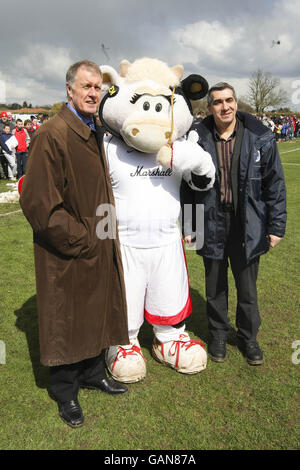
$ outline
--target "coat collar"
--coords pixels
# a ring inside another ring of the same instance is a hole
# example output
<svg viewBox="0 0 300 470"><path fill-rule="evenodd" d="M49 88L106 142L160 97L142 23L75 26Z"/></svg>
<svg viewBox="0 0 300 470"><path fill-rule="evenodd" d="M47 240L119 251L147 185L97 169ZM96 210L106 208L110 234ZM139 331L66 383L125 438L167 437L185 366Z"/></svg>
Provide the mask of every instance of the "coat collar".
<svg viewBox="0 0 300 470"><path fill-rule="evenodd" d="M87 125L68 108L66 104L63 104L62 108L61 109L58 114L66 123L70 128L86 141L88 140L91 134L91 128Z"/></svg>

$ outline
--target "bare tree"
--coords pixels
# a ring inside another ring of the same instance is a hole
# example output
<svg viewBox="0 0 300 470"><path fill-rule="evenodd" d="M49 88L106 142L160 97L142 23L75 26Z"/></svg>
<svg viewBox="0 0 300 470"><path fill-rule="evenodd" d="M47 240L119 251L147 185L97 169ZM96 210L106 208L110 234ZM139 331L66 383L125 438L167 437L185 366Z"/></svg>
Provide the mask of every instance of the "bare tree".
<svg viewBox="0 0 300 470"><path fill-rule="evenodd" d="M241 111L253 114L254 113L254 109L253 108L248 102L248 101L247 97L241 96L238 99L238 110Z"/></svg>
<svg viewBox="0 0 300 470"><path fill-rule="evenodd" d="M280 79L273 77L271 73L265 72L261 69L257 69L252 75L249 81L249 85L248 98L249 102L255 109L257 113L262 113L266 108L271 107L275 108L283 104L287 103L288 99L287 93L280 86Z"/></svg>

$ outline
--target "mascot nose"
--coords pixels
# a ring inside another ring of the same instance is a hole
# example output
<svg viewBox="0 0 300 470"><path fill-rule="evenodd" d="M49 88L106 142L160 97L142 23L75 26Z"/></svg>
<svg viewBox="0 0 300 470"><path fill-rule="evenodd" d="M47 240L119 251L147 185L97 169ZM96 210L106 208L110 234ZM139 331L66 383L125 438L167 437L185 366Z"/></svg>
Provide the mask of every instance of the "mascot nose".
<svg viewBox="0 0 300 470"><path fill-rule="evenodd" d="M136 136L139 132L139 130L135 128L133 128L131 132L133 136Z"/></svg>

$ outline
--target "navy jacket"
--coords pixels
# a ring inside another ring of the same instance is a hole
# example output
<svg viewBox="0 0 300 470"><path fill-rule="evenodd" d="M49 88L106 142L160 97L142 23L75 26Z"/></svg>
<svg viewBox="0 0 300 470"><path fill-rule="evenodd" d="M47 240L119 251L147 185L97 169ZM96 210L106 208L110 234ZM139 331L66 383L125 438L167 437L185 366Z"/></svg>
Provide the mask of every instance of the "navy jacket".
<svg viewBox="0 0 300 470"><path fill-rule="evenodd" d="M0 146L3 150L9 154L13 153L9 150L9 149L5 143L5 141L8 139L3 134L0 134ZM12 135L8 136L11 137L11 136Z"/></svg>
<svg viewBox="0 0 300 470"><path fill-rule="evenodd" d="M274 135L270 130L250 114L237 111L237 117L239 121L239 129L235 145L231 169L231 182L236 215L240 218L243 241L246 257L248 262L268 251L269 247L267 235L272 234L280 237L284 237L286 222L286 192L283 171ZM216 170L216 180L214 186L211 190L198 192L191 190L186 184L182 183L181 196L182 204L204 205L204 246L197 253L208 258L219 259L224 258L224 233L223 214L220 199L220 181L219 166L216 145L213 135L214 122L212 116L209 116L196 126L199 137L199 144L211 154ZM196 228L195 220L186 220L184 215L185 228L183 234L188 235L187 226L195 232Z"/></svg>

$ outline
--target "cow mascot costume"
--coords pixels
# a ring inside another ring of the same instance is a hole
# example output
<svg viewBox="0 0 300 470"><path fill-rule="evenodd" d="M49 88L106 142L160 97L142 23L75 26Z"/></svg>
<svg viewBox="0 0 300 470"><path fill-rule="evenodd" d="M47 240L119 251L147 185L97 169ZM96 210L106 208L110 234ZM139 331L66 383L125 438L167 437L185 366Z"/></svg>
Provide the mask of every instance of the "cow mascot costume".
<svg viewBox="0 0 300 470"><path fill-rule="evenodd" d="M126 60L121 62L120 74L110 66L101 66L104 87L107 91L100 104L99 117L107 132L104 138L104 149L107 160L114 194L126 289L130 345L111 346L106 353L106 361L109 371L116 380L127 383L137 382L146 376L146 365L138 339L139 330L145 319L153 326L154 336L152 351L154 358L184 374L195 374L206 368L207 356L201 341L192 340L185 330L185 320L191 312L191 305L188 276L178 220L180 213L180 188L182 177L194 190L208 190L214 185L215 169L210 156L193 139L185 137L193 121L190 100L202 98L207 92L207 83L201 76L193 75L182 81L183 66L176 66L171 68L165 63L155 59L144 58L131 63Z"/></svg>

